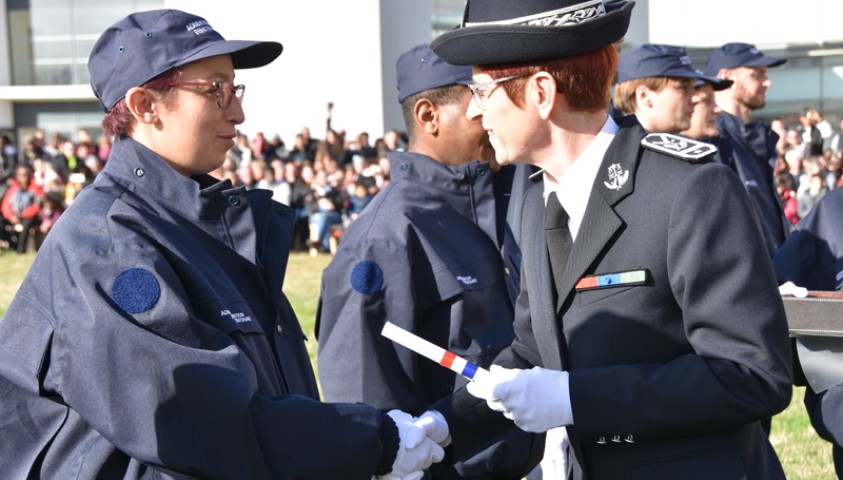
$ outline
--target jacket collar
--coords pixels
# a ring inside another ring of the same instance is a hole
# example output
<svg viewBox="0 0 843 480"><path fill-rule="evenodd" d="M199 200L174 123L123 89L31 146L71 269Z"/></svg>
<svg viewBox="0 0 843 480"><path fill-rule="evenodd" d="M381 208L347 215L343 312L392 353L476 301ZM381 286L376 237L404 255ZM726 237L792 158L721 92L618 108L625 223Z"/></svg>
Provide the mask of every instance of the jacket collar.
<svg viewBox="0 0 843 480"><path fill-rule="evenodd" d="M103 173L125 188L137 194L140 198L155 199L150 203L157 203L177 212L181 215L194 220L219 218L225 207L223 194L242 187L234 187L229 180L220 181L208 175L199 175L192 177L186 177L173 169L156 153L129 137L120 136L114 142L110 156Z"/></svg>
<svg viewBox="0 0 843 480"><path fill-rule="evenodd" d="M444 203L470 220L485 232L499 249L496 220L496 201L494 197L493 175L487 162L473 161L457 166L446 165L422 154L411 152L389 152L391 178L393 182L407 181L424 184L427 188L413 190L420 197L415 200L421 203L427 203L426 195L436 195L436 199L430 202L439 205Z"/></svg>

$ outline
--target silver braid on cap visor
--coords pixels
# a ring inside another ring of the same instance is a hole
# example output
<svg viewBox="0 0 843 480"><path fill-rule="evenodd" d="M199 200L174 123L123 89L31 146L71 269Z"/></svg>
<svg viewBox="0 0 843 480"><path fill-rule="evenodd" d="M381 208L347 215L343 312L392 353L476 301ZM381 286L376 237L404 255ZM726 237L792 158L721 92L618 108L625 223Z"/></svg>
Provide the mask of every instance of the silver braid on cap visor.
<svg viewBox="0 0 843 480"><path fill-rule="evenodd" d="M487 22L467 22L469 1L466 2L461 28L465 28L479 26L498 25L548 27L561 27L579 24L607 14L602 0L592 0L580 4L565 8L523 17L512 19Z"/></svg>

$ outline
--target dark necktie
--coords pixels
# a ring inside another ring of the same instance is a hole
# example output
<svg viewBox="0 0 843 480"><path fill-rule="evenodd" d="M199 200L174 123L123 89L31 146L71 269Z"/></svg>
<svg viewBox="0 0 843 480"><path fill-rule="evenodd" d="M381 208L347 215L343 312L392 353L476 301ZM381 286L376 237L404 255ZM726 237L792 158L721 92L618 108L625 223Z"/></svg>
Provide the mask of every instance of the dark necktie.
<svg viewBox="0 0 843 480"><path fill-rule="evenodd" d="M545 213L545 226L549 257L551 269L558 296L559 295L565 266L569 257L573 242L568 225L569 216L560 203L555 192L552 192L548 195Z"/></svg>

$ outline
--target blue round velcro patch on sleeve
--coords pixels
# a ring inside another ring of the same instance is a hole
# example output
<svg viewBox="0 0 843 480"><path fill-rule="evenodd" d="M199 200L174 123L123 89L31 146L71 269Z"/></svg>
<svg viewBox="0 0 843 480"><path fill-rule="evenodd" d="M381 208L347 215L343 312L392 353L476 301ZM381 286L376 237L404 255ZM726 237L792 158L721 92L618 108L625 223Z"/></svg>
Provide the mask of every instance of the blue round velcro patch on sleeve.
<svg viewBox="0 0 843 480"><path fill-rule="evenodd" d="M363 260L353 267L350 278L351 285L354 290L365 295L371 295L380 290L383 284L383 273L380 267L374 262L367 260Z"/></svg>
<svg viewBox="0 0 843 480"><path fill-rule="evenodd" d="M112 297L119 307L125 311L132 314L141 313L150 309L157 303L161 292L159 283L154 274L145 269L139 268L130 268L117 275L112 286Z"/></svg>

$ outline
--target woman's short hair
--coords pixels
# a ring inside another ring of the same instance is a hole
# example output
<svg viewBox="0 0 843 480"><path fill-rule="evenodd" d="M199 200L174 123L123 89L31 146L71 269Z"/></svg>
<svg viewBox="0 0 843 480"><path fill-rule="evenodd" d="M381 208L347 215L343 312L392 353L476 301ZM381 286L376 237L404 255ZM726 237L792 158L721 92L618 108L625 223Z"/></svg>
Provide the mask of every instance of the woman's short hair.
<svg viewBox="0 0 843 480"><path fill-rule="evenodd" d="M124 99L120 99L106 114L102 122L102 127L104 132L109 135L115 136L122 135L126 136L131 135L134 129L136 122ZM169 91L174 87L168 85L175 81L181 74L181 70L177 68L172 68L140 86L145 88L163 93Z"/></svg>
<svg viewBox="0 0 843 480"><path fill-rule="evenodd" d="M634 79L619 83L615 86L613 98L614 107L625 114L633 114L637 111L636 90L638 86L644 86L651 91L658 92L664 88L672 84L676 84L676 86L683 86L689 83L693 83L693 79L684 77L655 76L657 77L647 77Z"/></svg>
<svg viewBox="0 0 843 480"><path fill-rule="evenodd" d="M493 78L521 75L526 77L542 71L546 72L553 76L557 83L557 91L564 93L569 107L576 112L592 112L607 109L610 100L611 88L618 63L618 53L615 45L609 45L597 50L561 58L525 64L480 65L479 69ZM519 78L501 85L515 105L520 105L525 86L523 79Z"/></svg>

